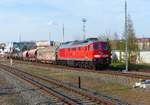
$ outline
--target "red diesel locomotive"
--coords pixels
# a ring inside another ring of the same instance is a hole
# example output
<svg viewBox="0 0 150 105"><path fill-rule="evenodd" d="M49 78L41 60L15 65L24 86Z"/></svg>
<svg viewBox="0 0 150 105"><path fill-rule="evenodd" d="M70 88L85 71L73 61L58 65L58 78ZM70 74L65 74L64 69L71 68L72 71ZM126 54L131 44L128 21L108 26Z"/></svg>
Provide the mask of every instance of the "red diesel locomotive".
<svg viewBox="0 0 150 105"><path fill-rule="evenodd" d="M61 44L59 48L58 48L56 52L57 60L56 62L59 64L71 66L75 67L88 68L93 69L97 69L104 66L108 66L111 62L111 50L108 42L104 41L100 41L96 38L89 38L89 39L82 41L74 41L68 42Z"/></svg>

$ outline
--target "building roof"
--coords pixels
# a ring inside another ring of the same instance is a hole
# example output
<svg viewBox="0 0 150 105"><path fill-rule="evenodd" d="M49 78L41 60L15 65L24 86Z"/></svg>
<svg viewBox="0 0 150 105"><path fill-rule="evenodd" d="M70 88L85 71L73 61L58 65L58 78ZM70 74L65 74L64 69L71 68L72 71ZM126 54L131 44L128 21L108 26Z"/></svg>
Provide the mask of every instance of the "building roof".
<svg viewBox="0 0 150 105"><path fill-rule="evenodd" d="M150 44L150 38L138 38L138 40L137 38L138 42L149 42Z"/></svg>

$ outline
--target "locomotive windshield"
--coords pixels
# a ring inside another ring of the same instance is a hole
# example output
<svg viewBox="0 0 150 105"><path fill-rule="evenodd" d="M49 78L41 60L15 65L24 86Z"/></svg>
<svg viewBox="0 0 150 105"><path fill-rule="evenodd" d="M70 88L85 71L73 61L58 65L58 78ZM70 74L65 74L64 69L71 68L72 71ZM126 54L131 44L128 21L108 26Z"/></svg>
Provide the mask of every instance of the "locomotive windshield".
<svg viewBox="0 0 150 105"><path fill-rule="evenodd" d="M110 49L110 47L108 43L98 43L94 45L94 49L97 50L99 49L108 50Z"/></svg>

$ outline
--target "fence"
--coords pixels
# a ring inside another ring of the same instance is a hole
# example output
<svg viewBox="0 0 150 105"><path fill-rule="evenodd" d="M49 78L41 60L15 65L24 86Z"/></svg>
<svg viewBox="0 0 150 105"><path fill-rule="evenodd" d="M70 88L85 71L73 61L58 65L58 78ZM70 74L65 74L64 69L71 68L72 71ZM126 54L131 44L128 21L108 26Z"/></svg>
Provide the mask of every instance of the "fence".
<svg viewBox="0 0 150 105"><path fill-rule="evenodd" d="M137 59L136 57L136 63L142 63L140 64L145 63L150 64L150 51L140 51L140 55ZM120 53L119 51L114 51L113 54L119 61L120 59ZM125 57L125 53L124 52L120 52L123 54L121 54L122 57L121 58L124 58Z"/></svg>

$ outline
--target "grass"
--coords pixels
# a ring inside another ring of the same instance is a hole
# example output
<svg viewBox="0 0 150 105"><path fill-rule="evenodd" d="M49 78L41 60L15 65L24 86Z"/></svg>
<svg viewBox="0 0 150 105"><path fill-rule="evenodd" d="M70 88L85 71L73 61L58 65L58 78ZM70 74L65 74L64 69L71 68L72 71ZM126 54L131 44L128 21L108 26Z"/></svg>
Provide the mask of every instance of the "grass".
<svg viewBox="0 0 150 105"><path fill-rule="evenodd" d="M150 72L150 65L144 64L129 64L129 70L136 70L136 71L149 70ZM118 70L117 69L123 70L124 68L125 70L125 63L113 63L111 64L111 68Z"/></svg>
<svg viewBox="0 0 150 105"><path fill-rule="evenodd" d="M130 63L129 68L136 70L150 70L150 65L138 64L131 64Z"/></svg>

